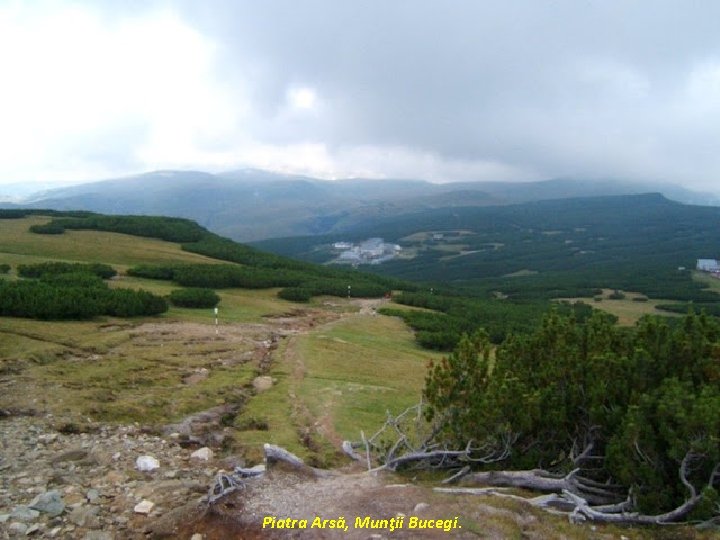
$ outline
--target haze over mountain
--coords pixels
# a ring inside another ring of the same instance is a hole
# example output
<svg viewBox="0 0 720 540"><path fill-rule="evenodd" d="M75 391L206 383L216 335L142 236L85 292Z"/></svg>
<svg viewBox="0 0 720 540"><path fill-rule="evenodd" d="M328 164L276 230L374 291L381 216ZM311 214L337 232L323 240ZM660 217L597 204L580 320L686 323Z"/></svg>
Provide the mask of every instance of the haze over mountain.
<svg viewBox="0 0 720 540"><path fill-rule="evenodd" d="M666 181L703 191L717 191L720 161L715 142L720 136L720 35L717 31L720 3L707 0L604 2L510 0L389 2L377 0L358 2L269 0L265 2L246 0L147 0L140 2L54 0L34 2L0 2L0 65L3 75L0 97L0 184L113 178L150 170L200 170L214 172L250 167L322 178L419 178L432 181L533 181L551 178L617 178L635 181Z"/></svg>
<svg viewBox="0 0 720 540"><path fill-rule="evenodd" d="M671 184L651 184L613 180L592 180L556 179L538 182L463 182L439 184L409 179L384 180L354 179L331 181L296 175L285 175L254 169L215 174L198 171L157 171L126 178L106 180L38 192L22 200L22 207L89 210L103 213L163 215L191 218L216 233L242 241L254 241L275 237L311 235L341 232L361 221L418 212L426 209L457 206L484 206L563 198L660 192L670 199L691 204L719 204L712 195L694 192Z"/></svg>

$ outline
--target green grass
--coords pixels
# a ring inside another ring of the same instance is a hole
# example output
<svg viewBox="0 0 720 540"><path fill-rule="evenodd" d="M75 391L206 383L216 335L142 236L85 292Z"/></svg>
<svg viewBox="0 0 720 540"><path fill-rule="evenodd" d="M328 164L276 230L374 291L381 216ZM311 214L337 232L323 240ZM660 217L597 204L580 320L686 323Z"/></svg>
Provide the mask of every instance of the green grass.
<svg viewBox="0 0 720 540"><path fill-rule="evenodd" d="M286 348L284 344L277 352L278 360L270 373L275 383L270 390L257 394L249 401L235 420L235 427L242 430L238 438L238 446L250 462L262 461L262 445L266 443L275 444L284 447L304 459L311 458L311 452L299 440L299 429L303 426L298 411L290 362L286 361ZM266 425L268 429L255 429L258 422Z"/></svg>
<svg viewBox="0 0 720 540"><path fill-rule="evenodd" d="M44 235L31 233L27 230L31 225L46 223L50 218L34 216L21 219L0 219L0 263L8 263L12 265L34 263L50 260L89 262L102 262L116 266L123 270L130 266L141 264L158 264L174 262L201 263L220 262L204 256L182 251L178 244L152 239L137 237L123 234L94 231L67 231L61 235Z"/></svg>
<svg viewBox="0 0 720 540"><path fill-rule="evenodd" d="M396 414L419 401L424 378L427 361L440 355L419 349L415 344L412 332L398 319L384 316L356 315L319 328L315 331L293 337L277 351L275 363L270 373L276 382L273 388L252 398L236 421L237 426L257 420L267 423L269 431L249 430L242 433L243 446L259 454L261 442L280 444L315 464L328 466L341 461L337 449L342 439L359 440L361 429L369 436L385 422L387 410Z"/></svg>
<svg viewBox="0 0 720 540"><path fill-rule="evenodd" d="M720 293L720 279L715 278L705 272L693 271L692 276L694 280L703 283L707 285L707 289L715 292Z"/></svg>
<svg viewBox="0 0 720 540"><path fill-rule="evenodd" d="M84 339L77 348L55 343L51 349L55 356L48 356L44 362L33 361L29 355L37 343L50 343L35 338L24 344L25 337L13 341L24 348L28 361L23 372L23 380L29 381L52 394L53 400L43 404L52 412L86 416L102 421L164 423L179 420L182 416L241 398L242 389L252 381L255 369L246 362L229 363L227 367L223 365L223 359L234 358L251 349L253 344L239 343L230 348L223 340L215 340L212 328L196 330L197 336L185 337L180 330L174 334L153 332L138 334L134 328L118 328L108 331L100 324L93 328L90 323L85 323L82 332ZM202 367L210 368L208 378L193 385L185 384L182 379ZM45 324L52 328L56 323ZM52 338L46 334L43 339Z"/></svg>
<svg viewBox="0 0 720 540"><path fill-rule="evenodd" d="M242 339L221 335L215 340L214 310L171 307L168 312L156 318L120 319L106 318L83 322L45 322L6 318L0 319L0 363L7 372L21 372L19 399L28 407L39 407L50 412L116 422L169 423L186 415L223 403L246 403L235 421L238 445L249 455L260 453L262 443L270 442L284 446L317 463L332 463L336 458L337 437L357 439L361 430L371 434L384 422L387 410L397 413L419 400L428 358L439 356L419 349L410 330L397 318L356 314L359 308L345 299L320 297L307 304L290 303L277 297L278 289L254 290L220 290L219 319L221 332L235 324L267 324L274 317L311 311L318 317L312 329L283 341L274 355L270 373L276 384L269 390L252 396L251 382L261 372L254 351L256 337L249 334ZM13 265L46 260L60 260L109 263L121 270L135 264L212 261L205 257L183 252L177 244L113 233L71 230L60 236L29 234L28 226L48 220L38 217L0 222L0 261ZM122 276L110 281L110 287L144 289L164 297L179 286L170 282ZM190 386L182 380L202 367L209 368L209 377ZM173 330L175 323L188 324L183 331ZM323 322L339 316L344 318L328 326ZM226 358L243 359L223 365ZM37 401L37 387L45 397Z"/></svg>
<svg viewBox="0 0 720 540"><path fill-rule="evenodd" d="M278 287L269 289L225 289L216 291L221 298L218 308L219 324L251 322L261 322L266 316L276 316L287 313L297 308L298 304L277 298ZM124 276L109 283L111 287L138 289L143 289L161 296L168 296L173 290L183 288L171 282ZM181 308L172 306L169 311L161 317L167 319L190 321L209 324L214 324L214 309Z"/></svg>
<svg viewBox="0 0 720 540"><path fill-rule="evenodd" d="M221 335L216 339L212 311L172 308L161 317L130 319L105 318L80 322L52 322L0 317L0 379L4 384L0 399L0 408L32 409L56 414L56 418L73 418L126 423L161 424L176 421L189 414L225 403L244 404L234 423L235 448L252 463L260 459L264 442L280 444L316 465L332 465L346 460L338 456L338 439L358 440L361 429L369 436L383 424L388 410L395 415L419 400L428 361L442 356L419 349L411 332L398 318L357 314L358 308L342 298L317 298L305 306L277 299L277 289L259 290L220 290ZM28 225L47 221L38 217L19 220L0 220L0 262L16 264L54 260L109 263L121 269L140 263L205 262L213 260L184 252L175 244L112 233L72 230L56 237L27 233ZM474 532L479 537L523 538L529 527L544 538L584 538L589 529L568 524L566 519L540 513L508 500L462 497L453 498L447 515L460 515L464 531ZM275 383L269 391L253 394L250 383L261 371L254 355L257 339L265 338L255 325L268 322L268 317L290 314L299 310L316 312L316 325L282 341L274 353L269 372ZM110 282L112 287L142 288L164 296L177 287L171 283L123 276ZM654 304L627 301L587 302L597 308L632 310L627 316L636 317ZM655 530L598 526L598 533L637 538L657 538ZM190 385L186 378L202 368L208 369L208 377ZM445 497L429 493L432 506ZM322 322L339 315L343 318L328 324ZM720 282L708 282L709 286L720 289ZM522 521L529 515L539 524ZM395 304L395 309L418 309Z"/></svg>
<svg viewBox="0 0 720 540"><path fill-rule="evenodd" d="M632 299L641 296L639 293L622 291L627 298L619 300L609 299L609 295L614 291L609 289L603 289L602 301L596 301L592 298L564 298L558 300L565 300L573 303L579 301L584 302L592 307L609 313L618 317L618 324L622 326L632 326L642 317L646 315L655 315L673 317L679 315L672 313L657 309L657 305L670 303L674 302L670 300L656 299L650 299L640 302Z"/></svg>
<svg viewBox="0 0 720 540"><path fill-rule="evenodd" d="M314 417L332 416L334 430L344 438L356 440L361 429L367 433L375 431L384 421L388 410L396 414L418 402L423 385L427 362L441 355L422 350L415 344L412 332L398 319L384 316L363 316L336 323L328 330L301 336L297 339L297 353L305 368L305 375L298 387L298 395L305 400Z"/></svg>

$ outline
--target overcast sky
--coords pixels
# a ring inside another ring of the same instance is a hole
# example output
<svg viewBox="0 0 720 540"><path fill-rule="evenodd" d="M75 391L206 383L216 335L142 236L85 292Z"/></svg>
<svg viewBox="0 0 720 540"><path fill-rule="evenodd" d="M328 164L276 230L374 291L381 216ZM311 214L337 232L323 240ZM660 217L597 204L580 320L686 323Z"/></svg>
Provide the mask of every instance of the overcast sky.
<svg viewBox="0 0 720 540"><path fill-rule="evenodd" d="M98 179L159 169L195 169L215 171L252 167L332 178L355 176L421 178L437 181L466 180L528 180L563 177L665 180L698 189L720 192L720 2L677 0L359 0L17 1L0 0L0 183Z"/></svg>

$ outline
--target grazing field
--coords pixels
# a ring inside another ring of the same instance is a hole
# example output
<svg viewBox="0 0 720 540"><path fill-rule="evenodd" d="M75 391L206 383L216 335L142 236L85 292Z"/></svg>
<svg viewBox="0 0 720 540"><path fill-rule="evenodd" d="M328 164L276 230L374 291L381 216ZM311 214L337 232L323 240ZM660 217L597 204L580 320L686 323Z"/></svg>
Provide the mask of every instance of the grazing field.
<svg viewBox="0 0 720 540"><path fill-rule="evenodd" d="M364 306L359 313L345 313L341 318L291 337L279 349L270 374L276 382L275 391L259 395L250 402L237 421L242 424L269 425L269 432L246 433L246 442L253 445L259 437L294 449L300 454L316 459L317 465L332 463L338 459L338 449L342 440L360 440L361 429L368 437L384 423L387 411L396 414L419 401L428 360L440 358L439 354L418 349L411 332L400 319L370 314ZM297 448L298 433L304 448ZM293 425L286 424L291 417Z"/></svg>
<svg viewBox="0 0 720 540"><path fill-rule="evenodd" d="M370 316L364 315L334 323L325 330L300 336L296 339L297 355L304 365L304 376L299 386L299 395L304 396L313 415L319 418L331 418L334 422L325 428L333 430L343 438L357 440L360 429L369 434L385 421L387 411L396 414L418 402L424 381L427 364L430 359L438 359L441 355L422 350L416 344L411 333L400 319L382 316Z"/></svg>
<svg viewBox="0 0 720 540"><path fill-rule="evenodd" d="M47 235L35 234L28 231L29 226L49 222L50 218L33 216L20 219L0 219L0 263L8 263L12 265L37 263L47 260L54 260L88 262L101 262L117 266L121 271L132 265L143 264L160 264L172 262L203 263L219 262L208 257L183 251L178 244L123 234L92 231L67 231L61 235Z"/></svg>
<svg viewBox="0 0 720 540"><path fill-rule="evenodd" d="M106 317L80 322L52 322L0 317L0 407L48 412L60 417L98 421L160 425L179 421L192 414L228 404L234 409L224 426L236 448L247 455L258 454L263 442L276 442L320 464L336 463L338 438L358 438L361 429L371 432L384 422L386 409L395 412L419 400L427 359L436 355L418 349L413 334L400 319L376 315L369 301L319 297L304 306L277 298L277 289L221 289L217 329L213 310L172 307L161 316L129 319ZM122 272L108 283L113 288L143 289L164 297L179 286L170 282L126 276L123 272L132 265L183 262L216 262L209 258L182 251L175 243L114 233L91 231L67 231L62 235L39 235L28 232L29 225L43 223L48 219L37 216L0 222L0 260L13 266L12 279L17 265L52 260L108 263ZM274 383L269 390L259 391L252 385L255 377L270 376ZM273 339L277 346L267 347Z"/></svg>
<svg viewBox="0 0 720 540"><path fill-rule="evenodd" d="M675 317L679 315L658 309L657 305L670 303L672 301L659 299L652 299L638 300L646 297L638 293L632 292L621 291L626 297L622 299L612 299L610 297L614 291L610 289L603 289L602 295L592 298L568 298L558 299L561 301L568 301L572 303L583 302L590 305L594 308L607 312L618 317L618 324L622 326L632 326L642 317L646 315L655 315L671 317Z"/></svg>
<svg viewBox="0 0 720 540"><path fill-rule="evenodd" d="M694 280L702 283L707 285L707 289L715 292L720 293L720 279L716 278L705 272L695 271L691 274Z"/></svg>

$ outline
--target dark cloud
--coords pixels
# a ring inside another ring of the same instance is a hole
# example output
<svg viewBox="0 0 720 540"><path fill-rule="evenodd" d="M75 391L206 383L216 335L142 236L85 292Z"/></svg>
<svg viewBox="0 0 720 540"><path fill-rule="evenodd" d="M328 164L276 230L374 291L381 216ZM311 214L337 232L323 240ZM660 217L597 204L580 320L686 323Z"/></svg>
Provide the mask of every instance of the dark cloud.
<svg viewBox="0 0 720 540"><path fill-rule="evenodd" d="M571 176L669 180L712 189L720 167L713 143L720 135L720 5L716 2L657 1L523 0L489 1L467 0L373 0L358 2L327 0L216 0L205 2L188 1L93 4L108 18L132 16L142 12L169 11L213 44L212 85L231 103L243 103L242 111L228 112L228 123L219 135L207 129L203 139L204 149L233 153L231 149L252 144L275 147L279 156L284 146L319 144L336 171L351 170L343 160L352 154L354 171L360 155L368 155L370 173L396 172L416 156L433 162L433 178L443 177L444 161L446 179L470 179L481 169L494 173L496 164L518 179ZM315 97L312 106L292 108L292 89L309 89ZM391 165L392 152L404 157ZM409 175L423 172L407 167Z"/></svg>

